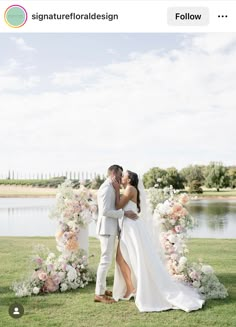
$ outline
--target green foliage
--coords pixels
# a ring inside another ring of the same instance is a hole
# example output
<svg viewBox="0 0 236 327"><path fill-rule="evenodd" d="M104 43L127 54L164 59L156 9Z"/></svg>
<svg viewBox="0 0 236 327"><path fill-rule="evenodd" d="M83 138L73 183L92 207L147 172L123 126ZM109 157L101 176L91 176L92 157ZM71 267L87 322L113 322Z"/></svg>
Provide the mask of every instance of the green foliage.
<svg viewBox="0 0 236 327"><path fill-rule="evenodd" d="M169 187L171 185L172 185L174 189L183 189L184 187L184 183L183 185L184 180L182 176L180 175L178 171L175 167L171 167L166 169L167 174L166 175L166 185L164 186Z"/></svg>
<svg viewBox="0 0 236 327"><path fill-rule="evenodd" d="M229 183L231 188L236 188L236 166L231 166L233 167L229 167L228 172L229 179Z"/></svg>
<svg viewBox="0 0 236 327"><path fill-rule="evenodd" d="M180 172L181 175L184 180L186 185L189 186L190 186L193 181L198 181L200 184L200 186L204 184L205 177L204 179L205 166L194 165L190 165L187 167L182 169Z"/></svg>
<svg viewBox="0 0 236 327"><path fill-rule="evenodd" d="M229 177L227 173L227 168L223 166L224 165L220 162L211 162L208 166L206 172L206 183L205 183L207 187L215 187L219 192L220 188L227 187L229 186Z"/></svg>
<svg viewBox="0 0 236 327"><path fill-rule="evenodd" d="M57 178L46 179L48 180L40 179L28 179L30 180L22 179L24 180L16 179L8 179L0 180L0 185L11 185L28 186L45 188L46 187L56 188L59 185L65 181L65 177L55 177Z"/></svg>
<svg viewBox="0 0 236 327"><path fill-rule="evenodd" d="M151 168L148 172L143 175L143 183L145 187L145 188L149 188L154 187L157 183L159 187L162 188L165 186L163 182L163 181L167 174L165 170L158 167L153 167L155 168Z"/></svg>
<svg viewBox="0 0 236 327"><path fill-rule="evenodd" d="M185 185L190 187L190 191L194 193L198 193L202 192L201 186L205 185L207 187L212 188L216 188L218 192L220 188L225 188L227 187L236 188L236 166L226 167L220 162L211 162L208 166L198 165L190 165L184 168L179 171L174 167L163 169L159 167L153 167L147 172L143 175L143 181L145 188L157 187L160 188L168 187L172 185L174 189L183 189Z"/></svg>
<svg viewBox="0 0 236 327"><path fill-rule="evenodd" d="M203 193L203 191L201 187L201 182L197 181L199 180L194 180L190 183L189 192L190 193L199 193L197 194Z"/></svg>
<svg viewBox="0 0 236 327"><path fill-rule="evenodd" d="M174 189L180 189L184 187L183 183L183 179L180 175L178 171L175 167L168 168L165 170L158 167L155 167L151 169L146 173L145 173L143 177L143 181L145 188L157 187L160 188L168 187L172 185Z"/></svg>

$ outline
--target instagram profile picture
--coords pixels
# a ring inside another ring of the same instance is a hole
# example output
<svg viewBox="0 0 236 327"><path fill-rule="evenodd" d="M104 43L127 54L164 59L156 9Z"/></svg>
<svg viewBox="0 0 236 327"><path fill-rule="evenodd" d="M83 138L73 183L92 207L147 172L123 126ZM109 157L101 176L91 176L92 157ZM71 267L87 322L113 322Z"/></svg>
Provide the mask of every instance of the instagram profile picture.
<svg viewBox="0 0 236 327"><path fill-rule="evenodd" d="M23 26L26 23L28 16L26 9L24 7L15 4L10 6L5 10L4 17L5 21L7 25L13 28L19 28Z"/></svg>

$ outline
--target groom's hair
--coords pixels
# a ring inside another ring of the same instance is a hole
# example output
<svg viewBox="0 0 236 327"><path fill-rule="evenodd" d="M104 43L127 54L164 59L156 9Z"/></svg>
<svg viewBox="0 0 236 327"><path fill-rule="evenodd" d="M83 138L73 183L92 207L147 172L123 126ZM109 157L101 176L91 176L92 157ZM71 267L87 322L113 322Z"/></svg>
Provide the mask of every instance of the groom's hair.
<svg viewBox="0 0 236 327"><path fill-rule="evenodd" d="M115 164L115 165L110 166L108 169L108 174L109 176L111 172L113 172L117 173L119 170L120 169L123 173L123 168L120 166Z"/></svg>

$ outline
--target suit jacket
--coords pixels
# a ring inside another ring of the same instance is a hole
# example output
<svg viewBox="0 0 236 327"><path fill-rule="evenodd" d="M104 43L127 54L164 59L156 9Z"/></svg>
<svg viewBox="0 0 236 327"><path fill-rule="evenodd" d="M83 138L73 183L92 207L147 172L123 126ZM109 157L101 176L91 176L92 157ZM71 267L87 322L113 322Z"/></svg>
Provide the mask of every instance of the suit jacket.
<svg viewBox="0 0 236 327"><path fill-rule="evenodd" d="M118 220L123 217L123 209L115 210L115 191L109 178L100 186L97 196L98 204L98 218L97 222L96 231L98 235L117 235L119 230Z"/></svg>

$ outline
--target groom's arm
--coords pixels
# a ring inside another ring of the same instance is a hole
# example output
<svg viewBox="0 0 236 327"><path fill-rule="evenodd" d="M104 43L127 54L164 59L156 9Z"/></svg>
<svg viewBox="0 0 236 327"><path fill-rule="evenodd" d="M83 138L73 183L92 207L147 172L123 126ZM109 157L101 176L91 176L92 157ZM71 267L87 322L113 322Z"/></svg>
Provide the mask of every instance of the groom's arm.
<svg viewBox="0 0 236 327"><path fill-rule="evenodd" d="M109 190L105 189L101 191L99 197L100 195L101 206L100 211L102 216L106 216L106 217L118 219L122 217L124 215L124 211L121 209L117 210L111 209L111 205L112 201L113 201L111 192Z"/></svg>

